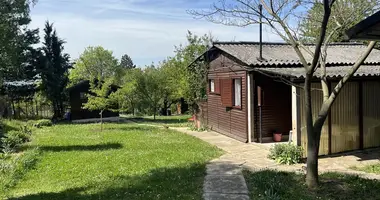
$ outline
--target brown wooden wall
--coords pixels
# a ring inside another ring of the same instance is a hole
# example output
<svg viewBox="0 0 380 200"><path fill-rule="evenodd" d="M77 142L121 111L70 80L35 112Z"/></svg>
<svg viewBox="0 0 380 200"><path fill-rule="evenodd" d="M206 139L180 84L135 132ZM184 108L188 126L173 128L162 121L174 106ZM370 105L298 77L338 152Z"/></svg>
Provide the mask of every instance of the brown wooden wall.
<svg viewBox="0 0 380 200"><path fill-rule="evenodd" d="M208 125L211 129L241 141L246 142L248 133L247 128L247 107L246 103L247 101L246 78L246 73L245 69L231 59L223 55L221 55L210 63L210 67L208 77L210 79L220 79L218 80L226 79L241 78L242 82L242 104L241 109L235 108L227 108L222 105L221 94L210 94L208 91L208 103L207 107L208 111L207 113L208 117Z"/></svg>
<svg viewBox="0 0 380 200"><path fill-rule="evenodd" d="M330 153L336 153L361 149L361 148L380 147L380 106L378 106L380 99L380 80L369 80L367 81L352 81L346 84L338 96L331 109L330 115L326 120L322 131L319 155L326 155ZM317 112L322 104L322 92L319 90L321 86L320 83L313 83L312 87L318 89L312 91L312 101L313 117L316 117ZM301 89L300 101L301 100L300 108L301 118L301 144L304 148L306 153L307 141L306 126L304 116L304 106L305 97ZM336 86L336 83L331 83L332 88Z"/></svg>
<svg viewBox="0 0 380 200"><path fill-rule="evenodd" d="M253 77L256 87L253 91L254 91L255 95L257 92L257 88L259 85L262 89L262 133L263 137L271 137L273 132L273 131L280 132L287 135L292 128L292 124L291 95L291 86L285 84L281 82L275 81L269 77L256 73ZM259 132L259 109L257 105L257 95L255 96L255 112L254 110L255 118L255 136L257 139Z"/></svg>

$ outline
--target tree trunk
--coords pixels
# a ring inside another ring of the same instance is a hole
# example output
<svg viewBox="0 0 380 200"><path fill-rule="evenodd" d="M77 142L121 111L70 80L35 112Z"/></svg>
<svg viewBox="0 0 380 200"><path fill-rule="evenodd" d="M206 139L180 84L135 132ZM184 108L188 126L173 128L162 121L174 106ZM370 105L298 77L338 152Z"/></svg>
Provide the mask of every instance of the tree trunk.
<svg viewBox="0 0 380 200"><path fill-rule="evenodd" d="M100 113L100 117L101 121L100 120L101 128L101 133L103 130L103 114L102 116L103 112L103 109Z"/></svg>
<svg viewBox="0 0 380 200"><path fill-rule="evenodd" d="M306 101L305 102L305 113L308 143L307 141L307 165L306 184L307 184L309 188L314 188L318 186L318 157L319 145L319 141L316 141L317 138L316 135L319 134L314 131L313 122L312 106L311 91L311 84L312 74L308 73L306 75L304 89Z"/></svg>
<svg viewBox="0 0 380 200"><path fill-rule="evenodd" d="M154 120L156 120L156 107L154 107Z"/></svg>

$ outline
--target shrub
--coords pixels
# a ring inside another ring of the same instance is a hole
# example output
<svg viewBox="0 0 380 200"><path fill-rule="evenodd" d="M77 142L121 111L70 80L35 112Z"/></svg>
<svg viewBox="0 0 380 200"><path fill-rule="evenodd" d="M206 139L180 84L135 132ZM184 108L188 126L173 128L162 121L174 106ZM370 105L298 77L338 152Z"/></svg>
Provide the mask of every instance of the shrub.
<svg viewBox="0 0 380 200"><path fill-rule="evenodd" d="M53 125L51 121L52 120L45 119L41 119L43 120L39 120L35 123L34 124L35 127L39 128L47 126L51 126Z"/></svg>
<svg viewBox="0 0 380 200"><path fill-rule="evenodd" d="M15 152L16 149L23 143L29 141L30 136L26 134L21 131L9 131L6 135L6 136L1 139L3 150L4 153L10 153Z"/></svg>
<svg viewBox="0 0 380 200"><path fill-rule="evenodd" d="M285 144L277 144L272 147L271 146L270 153L268 156L268 158L272 159L281 164L285 164L289 165L298 163L301 161L302 157L303 151L302 147L289 143Z"/></svg>

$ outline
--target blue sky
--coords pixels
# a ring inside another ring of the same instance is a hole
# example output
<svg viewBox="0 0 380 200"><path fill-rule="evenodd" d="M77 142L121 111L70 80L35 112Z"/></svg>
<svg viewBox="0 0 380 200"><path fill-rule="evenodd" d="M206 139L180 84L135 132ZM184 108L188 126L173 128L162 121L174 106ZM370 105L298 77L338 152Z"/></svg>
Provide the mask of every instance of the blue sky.
<svg viewBox="0 0 380 200"><path fill-rule="evenodd" d="M157 62L167 57L173 55L174 45L185 44L187 29L197 34L205 34L210 33L216 37L219 41L258 41L258 27L254 26L247 28L230 27L226 26L213 24L204 20L198 20L187 14L185 10L192 9L207 9L214 0L111 0L39 0L37 4L31 10L32 20L31 27L43 29L44 24L46 20L53 21L60 37L66 40L65 48L66 52L70 54L73 59L77 59L86 46L95 46L100 45L108 49L113 51L115 56L119 58L126 53L131 56L134 62L139 66L147 65L153 62ZM263 41L280 41L279 37L274 34L269 30L264 30Z"/></svg>

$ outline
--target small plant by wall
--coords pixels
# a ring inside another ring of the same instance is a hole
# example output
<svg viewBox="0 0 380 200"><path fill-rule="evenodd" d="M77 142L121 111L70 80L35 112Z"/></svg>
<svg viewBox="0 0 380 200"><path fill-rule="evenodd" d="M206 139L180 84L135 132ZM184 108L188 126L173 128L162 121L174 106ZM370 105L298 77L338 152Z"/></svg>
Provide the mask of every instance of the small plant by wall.
<svg viewBox="0 0 380 200"><path fill-rule="evenodd" d="M269 156L267 157L281 164L285 164L290 165L298 163L300 163L302 158L303 152L303 151L302 147L294 145L295 144L289 143L285 143L287 144L277 144L272 147L271 147Z"/></svg>

